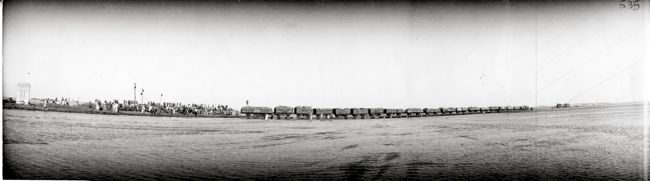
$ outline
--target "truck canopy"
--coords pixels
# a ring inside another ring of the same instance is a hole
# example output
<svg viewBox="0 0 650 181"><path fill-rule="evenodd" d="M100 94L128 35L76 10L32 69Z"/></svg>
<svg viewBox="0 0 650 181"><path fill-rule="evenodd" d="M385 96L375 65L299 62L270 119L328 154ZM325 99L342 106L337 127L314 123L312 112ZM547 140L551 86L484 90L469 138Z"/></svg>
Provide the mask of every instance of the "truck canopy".
<svg viewBox="0 0 650 181"><path fill-rule="evenodd" d="M436 113L442 111L438 108L426 108L425 107L424 112L429 113Z"/></svg>
<svg viewBox="0 0 650 181"><path fill-rule="evenodd" d="M250 114L269 114L273 113L273 109L272 109L268 107L256 107L246 106L241 108L241 113Z"/></svg>
<svg viewBox="0 0 650 181"><path fill-rule="evenodd" d="M351 114L351 109L347 108L336 108L335 110L334 108L334 112L335 114L344 115Z"/></svg>
<svg viewBox="0 0 650 181"><path fill-rule="evenodd" d="M388 114L392 114L397 113L397 110L395 109L385 109L385 113Z"/></svg>
<svg viewBox="0 0 650 181"><path fill-rule="evenodd" d="M352 110L352 114L358 115L359 114L368 114L369 112L370 111L366 108L353 108Z"/></svg>
<svg viewBox="0 0 650 181"><path fill-rule="evenodd" d="M275 114L292 114L294 113L292 108L287 106L276 106L274 109Z"/></svg>
<svg viewBox="0 0 650 181"><path fill-rule="evenodd" d="M384 113L384 109L382 108L371 108L370 111L371 114L380 114Z"/></svg>
<svg viewBox="0 0 650 181"><path fill-rule="evenodd" d="M326 108L317 108L315 109L314 110L315 114L332 114L334 113L334 109Z"/></svg>
<svg viewBox="0 0 650 181"><path fill-rule="evenodd" d="M422 113L423 111L423 109L419 108L409 108L405 111L408 113Z"/></svg>
<svg viewBox="0 0 650 181"><path fill-rule="evenodd" d="M311 106L299 106L295 107L295 113L298 114L310 114L314 111L313 110Z"/></svg>

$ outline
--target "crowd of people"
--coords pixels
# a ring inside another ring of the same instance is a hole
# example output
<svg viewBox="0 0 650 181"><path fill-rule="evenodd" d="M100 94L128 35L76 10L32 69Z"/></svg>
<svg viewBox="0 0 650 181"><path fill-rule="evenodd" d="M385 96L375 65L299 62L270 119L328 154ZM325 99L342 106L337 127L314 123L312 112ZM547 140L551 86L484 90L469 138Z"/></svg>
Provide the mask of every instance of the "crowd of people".
<svg viewBox="0 0 650 181"><path fill-rule="evenodd" d="M88 102L82 102L69 98L51 98L46 99L31 99L30 104L31 106L55 109L60 109L71 108L89 110L93 111L117 113L122 112L147 114L177 116L206 116L229 115L236 115L237 111L227 105L192 104L187 104L167 102L152 102L142 103L132 100L125 100L121 101L115 100L102 100L98 99Z"/></svg>
<svg viewBox="0 0 650 181"><path fill-rule="evenodd" d="M98 111L109 111L117 113L121 111L132 112L139 112L143 114L168 115L181 116L200 116L223 115L235 115L236 111L226 105L192 104L187 104L166 102L160 103L154 102L140 103L130 100L125 100L120 103L116 100L108 101L95 100L93 103L94 105L94 109Z"/></svg>

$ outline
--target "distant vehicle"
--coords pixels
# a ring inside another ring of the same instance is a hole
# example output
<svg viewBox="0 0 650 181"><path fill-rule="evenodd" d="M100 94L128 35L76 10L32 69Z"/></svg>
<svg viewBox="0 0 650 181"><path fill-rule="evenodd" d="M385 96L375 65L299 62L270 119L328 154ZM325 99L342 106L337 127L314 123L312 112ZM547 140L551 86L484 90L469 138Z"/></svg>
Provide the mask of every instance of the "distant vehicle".
<svg viewBox="0 0 650 181"><path fill-rule="evenodd" d="M311 119L312 115L314 112L314 111L311 106L297 106L294 108L294 112L297 118L302 119Z"/></svg>
<svg viewBox="0 0 650 181"><path fill-rule="evenodd" d="M476 107L469 107L467 108L469 113L472 114L480 113L480 108Z"/></svg>
<svg viewBox="0 0 650 181"><path fill-rule="evenodd" d="M404 117L408 117L408 116L404 109L396 109L397 118L398 117L402 118Z"/></svg>
<svg viewBox="0 0 650 181"><path fill-rule="evenodd" d="M382 118L386 117L384 113L385 111L385 109L381 108L371 108L370 110L369 108L370 117L373 118Z"/></svg>
<svg viewBox="0 0 650 181"><path fill-rule="evenodd" d="M565 104L557 103L555 108L568 108L572 106L568 103L563 103Z"/></svg>
<svg viewBox="0 0 650 181"><path fill-rule="evenodd" d="M330 119L335 117L334 110L335 109L325 108L315 108L317 109L313 109L314 115L316 116L320 119Z"/></svg>
<svg viewBox="0 0 650 181"><path fill-rule="evenodd" d="M443 115L483 114L488 113L521 112L528 111L532 111L532 107L525 106L502 106L476 107L450 107L428 108L410 108L406 109L384 108L313 108L310 106L298 106L294 107L286 106L277 106L273 108L265 107L256 107L248 106L242 107L240 113L247 118L295 119L311 119L314 117L321 119L364 119L416 117ZM563 108L564 104L557 104Z"/></svg>
<svg viewBox="0 0 650 181"><path fill-rule="evenodd" d="M240 112L245 115L245 116L247 119L254 118L262 118L262 119L273 114L273 109L268 107L258 107L244 106L246 107L242 107Z"/></svg>
<svg viewBox="0 0 650 181"><path fill-rule="evenodd" d="M398 116L397 109L385 109L384 111L385 115L389 118L393 118Z"/></svg>
<svg viewBox="0 0 650 181"><path fill-rule="evenodd" d="M294 109L290 107L286 106L276 106L274 109L274 113L273 117L276 119L290 119L292 114L294 114Z"/></svg>
<svg viewBox="0 0 650 181"><path fill-rule="evenodd" d="M349 119L347 118L351 117L352 113L351 109L347 108L337 108L333 110L335 115L338 119Z"/></svg>
<svg viewBox="0 0 650 181"><path fill-rule="evenodd" d="M419 108L410 108L406 109L406 111L408 115L408 117L421 117L425 114L424 113L423 109Z"/></svg>
<svg viewBox="0 0 650 181"><path fill-rule="evenodd" d="M353 117L363 119L369 118L369 109L365 108L354 108L353 107L352 112Z"/></svg>
<svg viewBox="0 0 650 181"><path fill-rule="evenodd" d="M425 108L423 111L425 112L427 116L431 116L440 115L442 114L441 109L437 108Z"/></svg>
<svg viewBox="0 0 650 181"><path fill-rule="evenodd" d="M450 107L440 107L440 109L443 115L447 115L456 114L456 108Z"/></svg>
<svg viewBox="0 0 650 181"><path fill-rule="evenodd" d="M456 113L459 114L465 114L469 113L468 109L465 107L460 107L456 108Z"/></svg>
<svg viewBox="0 0 650 181"><path fill-rule="evenodd" d="M491 106L489 107L490 113L498 113L500 109L500 107L498 106Z"/></svg>
<svg viewBox="0 0 650 181"><path fill-rule="evenodd" d="M531 111L534 109L532 107L526 106L522 106L524 107L524 111Z"/></svg>

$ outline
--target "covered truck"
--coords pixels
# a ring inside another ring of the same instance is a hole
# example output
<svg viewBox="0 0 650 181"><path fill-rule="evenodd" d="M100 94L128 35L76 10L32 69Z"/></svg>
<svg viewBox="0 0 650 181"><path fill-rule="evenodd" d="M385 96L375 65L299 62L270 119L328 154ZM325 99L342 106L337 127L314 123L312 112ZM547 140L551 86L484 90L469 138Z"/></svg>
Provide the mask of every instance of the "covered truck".
<svg viewBox="0 0 650 181"><path fill-rule="evenodd" d="M313 113L313 110L311 106L296 106L294 109L294 111L296 115L297 118L302 119L310 119Z"/></svg>
<svg viewBox="0 0 650 181"><path fill-rule="evenodd" d="M335 117L334 110L335 109L327 108L317 108L313 110L314 114L315 115L317 116L321 119L329 119Z"/></svg>
<svg viewBox="0 0 650 181"><path fill-rule="evenodd" d="M342 119L348 119L348 117L352 115L351 110L352 109L346 108L336 108L335 110L334 108L334 113L337 118Z"/></svg>
<svg viewBox="0 0 650 181"><path fill-rule="evenodd" d="M384 109L384 114L389 118L399 117L398 116L397 109Z"/></svg>
<svg viewBox="0 0 650 181"><path fill-rule="evenodd" d="M424 114L424 112L422 108L408 108L407 110L406 108L406 113L407 113L409 117L416 117L423 116Z"/></svg>
<svg viewBox="0 0 650 181"><path fill-rule="evenodd" d="M371 118L384 118L385 116L384 112L384 108L373 108L369 109L369 111Z"/></svg>
<svg viewBox="0 0 650 181"><path fill-rule="evenodd" d="M438 115L442 113L441 110L442 109L436 108L425 108L424 111L425 112L427 116L431 116Z"/></svg>
<svg viewBox="0 0 650 181"><path fill-rule="evenodd" d="M352 115L356 118L360 118L362 119L369 118L369 109L365 108L353 108L352 111Z"/></svg>
<svg viewBox="0 0 650 181"><path fill-rule="evenodd" d="M241 108L241 113L245 115L247 119L254 118L265 118L267 114L268 115L272 115L273 113L273 109L268 107L258 107L246 106Z"/></svg>
<svg viewBox="0 0 650 181"><path fill-rule="evenodd" d="M396 109L397 118L398 117L408 117L408 116L405 110L403 109Z"/></svg>
<svg viewBox="0 0 650 181"><path fill-rule="evenodd" d="M289 119L294 112L293 108L288 106L276 106L274 109L274 118L277 119Z"/></svg>

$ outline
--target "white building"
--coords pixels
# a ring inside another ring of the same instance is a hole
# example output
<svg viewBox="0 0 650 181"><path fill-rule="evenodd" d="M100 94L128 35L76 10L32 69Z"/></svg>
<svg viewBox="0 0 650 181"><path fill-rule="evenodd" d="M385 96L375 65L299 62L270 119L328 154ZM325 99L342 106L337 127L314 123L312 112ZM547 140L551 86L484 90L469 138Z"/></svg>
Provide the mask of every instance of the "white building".
<svg viewBox="0 0 650 181"><path fill-rule="evenodd" d="M23 104L27 105L29 104L30 94L30 90L31 86L29 83L25 82L19 82L18 85L18 93L16 103L19 104Z"/></svg>

